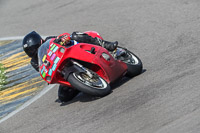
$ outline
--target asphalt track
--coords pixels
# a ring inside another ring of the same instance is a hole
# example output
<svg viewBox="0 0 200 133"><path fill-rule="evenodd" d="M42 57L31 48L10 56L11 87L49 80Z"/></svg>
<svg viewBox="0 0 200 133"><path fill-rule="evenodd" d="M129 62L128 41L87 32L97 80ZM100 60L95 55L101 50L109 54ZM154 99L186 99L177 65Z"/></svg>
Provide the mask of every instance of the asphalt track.
<svg viewBox="0 0 200 133"><path fill-rule="evenodd" d="M61 104L57 102L57 91L56 87L51 89L44 95L30 105L13 116L0 124L0 133L102 133L200 133L200 71L199 73L200 65L200 36L200 0L113 0L105 1L101 0L41 0L22 0L16 1L12 0L0 1L0 37L22 36L32 30L36 30L43 35L57 35L61 33L66 32L93 30L97 31L103 36L105 40L118 40L122 46L126 47L138 55L144 63L144 72L140 75L131 79L125 79L115 85L112 93L104 98L98 99L82 94L69 103Z"/></svg>

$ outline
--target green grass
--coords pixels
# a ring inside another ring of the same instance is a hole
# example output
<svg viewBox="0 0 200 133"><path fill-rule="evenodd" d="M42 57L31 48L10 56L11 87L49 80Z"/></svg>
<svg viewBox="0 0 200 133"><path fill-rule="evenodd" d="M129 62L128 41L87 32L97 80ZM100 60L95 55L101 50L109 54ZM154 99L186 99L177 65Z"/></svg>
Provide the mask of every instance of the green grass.
<svg viewBox="0 0 200 133"><path fill-rule="evenodd" d="M7 81L6 83L5 69L1 63L0 64L0 92L2 90L4 85L6 85Z"/></svg>

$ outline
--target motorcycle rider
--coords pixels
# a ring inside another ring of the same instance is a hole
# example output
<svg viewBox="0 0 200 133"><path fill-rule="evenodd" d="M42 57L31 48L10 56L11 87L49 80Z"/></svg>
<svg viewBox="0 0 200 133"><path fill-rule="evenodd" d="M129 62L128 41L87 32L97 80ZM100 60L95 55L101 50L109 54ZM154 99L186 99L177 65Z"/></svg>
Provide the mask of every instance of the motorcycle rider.
<svg viewBox="0 0 200 133"><path fill-rule="evenodd" d="M118 44L118 42L117 41L113 42L106 41L98 38L96 37L94 38L85 33L78 32L74 32L70 35L69 33L64 33L58 36L50 36L43 40L42 38L37 32L33 31L29 33L23 38L22 45L23 49L27 55L31 58L31 64L36 71L39 71L38 56L37 57L39 47L48 40L54 38L57 43L63 43L67 46L75 45L77 43L87 43L104 47L105 48L109 51L113 51L117 48ZM64 87L66 88L59 90L59 99L64 102L68 101L72 99L78 94L78 90L68 88ZM69 93L70 95L70 96L68 95ZM66 97L67 95L68 97L68 98ZM61 88L63 88L62 86Z"/></svg>
<svg viewBox="0 0 200 133"><path fill-rule="evenodd" d="M22 46L25 52L31 58L31 64L36 71L39 71L38 61L37 52L38 54L38 49L43 43L52 38L57 38L58 40L61 39L65 34L69 35L69 33L65 33L60 35L58 39L57 36L50 36L45 38L47 39L43 40L42 38L37 32L33 31L29 33L24 37L24 38L22 42ZM109 41L102 40L96 37L94 38L85 33L77 32L73 32L70 37L66 38L68 39L66 43L69 43L69 45L75 41L79 43L87 43L101 46L105 48L110 51L114 51L117 47L118 43L117 41L113 42L109 42Z"/></svg>

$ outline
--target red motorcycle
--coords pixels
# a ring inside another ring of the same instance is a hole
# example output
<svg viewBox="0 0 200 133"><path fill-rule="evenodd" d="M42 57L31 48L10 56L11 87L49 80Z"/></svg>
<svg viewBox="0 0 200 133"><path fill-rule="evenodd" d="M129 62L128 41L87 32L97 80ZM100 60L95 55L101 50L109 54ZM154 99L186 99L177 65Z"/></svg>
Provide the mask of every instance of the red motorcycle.
<svg viewBox="0 0 200 133"><path fill-rule="evenodd" d="M114 82L118 79L124 76L128 76L132 77L137 75L142 72L142 63L140 59L134 54L130 51L124 48L119 47L113 52L108 51L104 48L100 46L83 43L79 43L70 47L63 46L54 42L55 39L52 39L48 42L43 44L40 48L38 53L40 69L40 75L47 83L52 84L56 83L60 84L62 89L65 86L81 91L88 94L101 97L106 95L110 93L111 89L110 84ZM97 32L92 31L88 31L87 34L93 37L97 37L103 39ZM125 54L119 55L121 50L126 50Z"/></svg>

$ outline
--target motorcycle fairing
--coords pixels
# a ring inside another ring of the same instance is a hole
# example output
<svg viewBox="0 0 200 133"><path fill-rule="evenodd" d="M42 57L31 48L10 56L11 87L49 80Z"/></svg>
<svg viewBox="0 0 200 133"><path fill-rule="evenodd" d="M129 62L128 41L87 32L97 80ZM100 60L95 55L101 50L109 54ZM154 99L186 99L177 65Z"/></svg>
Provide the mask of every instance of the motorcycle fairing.
<svg viewBox="0 0 200 133"><path fill-rule="evenodd" d="M76 45L69 47L65 47L61 45L54 42L55 39L51 39L50 43L49 44L49 49L47 50L47 54L45 54L42 61L42 65L40 67L40 74L45 81L51 84L54 83L59 83L61 84L70 86L70 83L64 79L65 78L61 76L61 70L65 68L67 61L71 59L85 63L90 64L90 69L97 73L100 76L109 83L113 82L114 81L125 74L127 69L127 65L121 61L116 61L110 54L106 49L100 46L84 43L80 43ZM90 53L92 46L94 49L94 53ZM107 60L102 54L106 54L108 56Z"/></svg>
<svg viewBox="0 0 200 133"><path fill-rule="evenodd" d="M64 47L59 44L53 43L54 39L51 39L50 43L49 44L49 49L47 50L47 54L45 55L44 56L42 60L43 63L41 67L40 65L40 73L43 78L49 83L51 83L52 79L52 77L54 77L55 72L57 68L59 62L62 57L63 53L62 54L59 50L59 48ZM51 80L47 80L46 77L51 77ZM44 64L46 63L48 62L48 64Z"/></svg>

